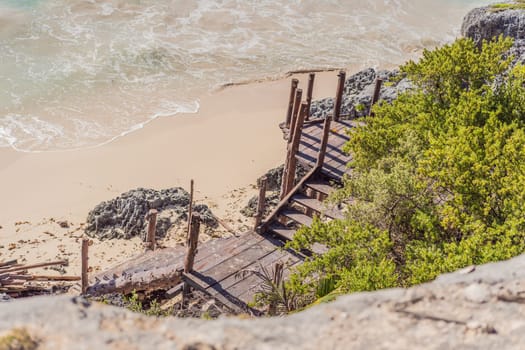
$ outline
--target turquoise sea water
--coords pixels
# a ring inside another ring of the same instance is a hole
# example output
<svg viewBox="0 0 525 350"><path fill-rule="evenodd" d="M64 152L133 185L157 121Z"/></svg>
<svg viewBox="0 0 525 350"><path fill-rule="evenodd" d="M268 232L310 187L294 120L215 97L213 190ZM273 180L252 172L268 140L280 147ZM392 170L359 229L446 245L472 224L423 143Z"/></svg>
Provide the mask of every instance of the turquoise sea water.
<svg viewBox="0 0 525 350"><path fill-rule="evenodd" d="M418 56L423 48L429 48L451 41L458 36L462 17L473 7L490 3L482 0L155 0L0 0L0 146L26 151L65 150L99 145L125 134L160 116L174 116L180 112L195 112L198 108L198 97L226 83L281 76L288 71L299 69L341 67L364 68L368 66L391 67Z"/></svg>

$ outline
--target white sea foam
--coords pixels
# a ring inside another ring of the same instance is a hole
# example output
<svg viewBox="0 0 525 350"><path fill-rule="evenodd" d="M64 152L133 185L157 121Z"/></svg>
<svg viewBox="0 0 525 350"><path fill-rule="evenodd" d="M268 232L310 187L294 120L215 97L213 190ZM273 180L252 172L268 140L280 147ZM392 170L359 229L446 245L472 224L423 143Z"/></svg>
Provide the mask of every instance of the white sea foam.
<svg viewBox="0 0 525 350"><path fill-rule="evenodd" d="M226 83L280 76L287 71L310 68L392 66L417 57L423 48L430 48L452 40L457 36L462 16L472 7L488 3L492 0L164 0L38 0L0 0L0 147L8 146L27 151L67 150L103 144L139 128L154 118L172 116L182 112L195 112L199 95Z"/></svg>

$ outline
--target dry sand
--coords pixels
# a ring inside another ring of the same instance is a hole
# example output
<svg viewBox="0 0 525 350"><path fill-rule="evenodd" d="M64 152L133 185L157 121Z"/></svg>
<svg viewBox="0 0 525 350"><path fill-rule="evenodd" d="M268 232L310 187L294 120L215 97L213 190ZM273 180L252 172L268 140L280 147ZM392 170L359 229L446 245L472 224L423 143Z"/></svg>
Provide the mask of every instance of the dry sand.
<svg viewBox="0 0 525 350"><path fill-rule="evenodd" d="M15 258L24 263L33 263L65 258L69 259L68 274L79 275L80 240L83 235L83 224L89 211L97 204L134 188L142 187L159 189L180 186L189 189L190 179L195 180L197 202L209 205L215 214L238 230L252 224L250 219L243 218L239 211L256 192L254 181L267 170L284 163L285 147L278 124L283 121L287 106L291 78L281 80L229 87L203 97L200 102L201 107L198 113L156 119L142 129L97 148L64 152L22 153L7 149L0 149L0 261ZM90 264L94 270L104 269L142 251L141 242L137 238L130 240L95 241L90 250ZM335 71L316 75L314 99L334 95L337 79ZM300 87L306 88L307 75L297 75L301 82ZM58 223L66 221L69 227L61 227ZM174 244L168 238L164 244Z"/></svg>

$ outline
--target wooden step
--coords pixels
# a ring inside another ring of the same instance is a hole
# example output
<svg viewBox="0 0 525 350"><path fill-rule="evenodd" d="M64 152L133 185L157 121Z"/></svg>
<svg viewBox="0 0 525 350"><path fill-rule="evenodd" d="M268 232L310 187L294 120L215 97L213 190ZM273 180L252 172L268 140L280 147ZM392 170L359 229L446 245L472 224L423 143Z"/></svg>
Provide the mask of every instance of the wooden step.
<svg viewBox="0 0 525 350"><path fill-rule="evenodd" d="M296 232L296 230L288 228L284 226L277 222L272 222L268 228L269 232L273 233L286 240L292 240Z"/></svg>
<svg viewBox="0 0 525 350"><path fill-rule="evenodd" d="M296 232L296 230L291 229L284 226L276 222L273 222L269 227L269 231L287 240L292 240ZM321 254L325 253L328 249L323 245L318 243L314 243L312 246L312 252L317 254Z"/></svg>
<svg viewBox="0 0 525 350"><path fill-rule="evenodd" d="M325 195L330 195L333 191L337 190L333 187L332 187L326 182L319 180L312 180L305 183L305 186L317 192L321 193Z"/></svg>
<svg viewBox="0 0 525 350"><path fill-rule="evenodd" d="M311 226L313 219L310 217L293 208L286 208L280 212L280 214L302 225L307 226Z"/></svg>
<svg viewBox="0 0 525 350"><path fill-rule="evenodd" d="M321 213L330 218L335 219L343 219L344 215L340 211L336 209L327 209L324 204L320 201L316 199L311 198L301 194L296 194L291 197L291 201L295 202L307 208L309 208L319 213Z"/></svg>

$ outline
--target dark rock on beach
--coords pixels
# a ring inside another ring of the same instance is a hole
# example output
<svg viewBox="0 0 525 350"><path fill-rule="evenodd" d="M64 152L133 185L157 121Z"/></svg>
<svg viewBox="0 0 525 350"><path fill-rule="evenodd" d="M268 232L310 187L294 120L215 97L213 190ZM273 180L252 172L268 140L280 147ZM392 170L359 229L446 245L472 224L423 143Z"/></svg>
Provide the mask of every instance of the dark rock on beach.
<svg viewBox="0 0 525 350"><path fill-rule="evenodd" d="M158 190L139 188L122 194L116 198L100 203L88 214L85 232L90 236L105 239L121 238L126 239L136 236L145 234L147 222L146 215L150 209L156 209L159 213L156 228L157 237L162 238L173 224L179 220L186 220L190 197L188 192L181 188L174 188ZM218 223L209 209L206 205L195 205L194 211L200 213L204 224L211 227L217 227Z"/></svg>
<svg viewBox="0 0 525 350"><path fill-rule="evenodd" d="M260 187L263 176L267 178L266 187L267 192L266 197L266 209L265 216L279 203L279 197L284 169L284 165L268 170L264 175L257 179L257 186ZM250 199L245 207L239 211L246 217L254 217L256 214L258 203L258 196L255 196ZM296 169L295 180L296 183L308 173L309 169L308 169L300 164L298 164Z"/></svg>
<svg viewBox="0 0 525 350"><path fill-rule="evenodd" d="M373 68L368 68L350 76L345 80L341 110L341 119L352 119L365 116L369 114L372 98L374 92L376 79L379 78L383 80L383 84L380 91L380 101L391 102L397 98L398 94L411 88L411 83L406 79L398 79L399 74L399 70L376 70ZM310 119L324 118L328 115L333 113L334 105L334 98L326 98L319 100L313 101L310 110Z"/></svg>
<svg viewBox="0 0 525 350"><path fill-rule="evenodd" d="M280 191L281 187L282 179L284 168L284 164L275 168L268 170L264 175L257 179L257 187L260 187L263 177L266 177L266 191ZM300 164L298 164L296 169L295 180L297 181L307 174L307 172L310 170Z"/></svg>

